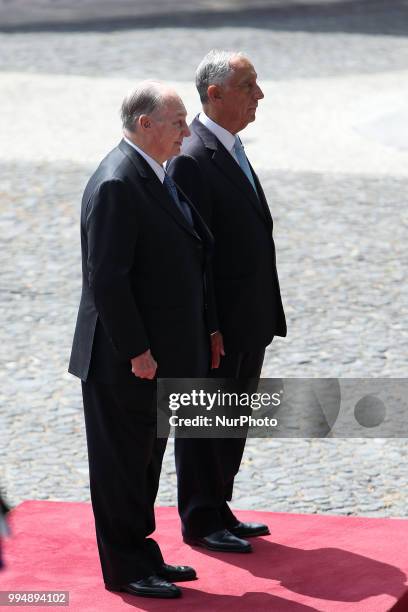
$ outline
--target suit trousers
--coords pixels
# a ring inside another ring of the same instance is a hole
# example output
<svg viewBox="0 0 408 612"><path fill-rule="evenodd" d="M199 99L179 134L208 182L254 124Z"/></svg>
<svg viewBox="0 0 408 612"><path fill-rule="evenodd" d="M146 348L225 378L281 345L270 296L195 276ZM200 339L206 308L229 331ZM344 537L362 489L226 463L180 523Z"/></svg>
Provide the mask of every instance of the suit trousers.
<svg viewBox="0 0 408 612"><path fill-rule="evenodd" d="M162 460L167 440L156 438L156 381L131 380L117 384L106 384L91 378L82 385L89 464L91 497L94 514L98 548L105 584L112 586L127 583L154 574L163 562L159 546L154 540L147 537L156 529L153 506L157 493Z"/></svg>
<svg viewBox="0 0 408 612"><path fill-rule="evenodd" d="M154 504L158 490L161 467L167 439L157 437L157 382L139 379L130 374L128 378L114 384L104 383L103 372L97 370L94 363L90 377L82 385L89 465L91 498L94 514L97 540L103 576L106 584L111 586L124 584L154 574L164 562L158 545L150 536L155 529ZM197 320L195 332L196 343L181 339L178 344L171 345L171 350L164 350L164 338L159 347L152 343L153 353L158 363L157 377L168 378L204 378L208 370L209 356L209 340L203 312L202 320Z"/></svg>
<svg viewBox="0 0 408 612"><path fill-rule="evenodd" d="M231 528L238 523L227 502L231 500L232 496L234 479L239 469L245 445L246 438L227 438L199 439L175 438L175 452L178 483L178 507L182 525L183 536L203 537L219 530ZM243 382L238 386L241 392L255 392L258 384L264 358L265 347L248 352L229 353L221 359L220 367L210 371L209 377L236 379Z"/></svg>

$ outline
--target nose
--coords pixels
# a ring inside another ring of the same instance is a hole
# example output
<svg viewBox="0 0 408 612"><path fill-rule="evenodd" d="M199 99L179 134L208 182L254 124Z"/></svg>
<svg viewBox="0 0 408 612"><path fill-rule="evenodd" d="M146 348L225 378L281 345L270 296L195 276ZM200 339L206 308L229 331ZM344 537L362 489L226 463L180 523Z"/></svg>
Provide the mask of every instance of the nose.
<svg viewBox="0 0 408 612"><path fill-rule="evenodd" d="M264 94L259 85L257 84L256 90L255 95L256 93L256 99L259 100L264 98Z"/></svg>
<svg viewBox="0 0 408 612"><path fill-rule="evenodd" d="M183 133L183 137L187 137L190 136L191 133L187 124L188 123L184 123Z"/></svg>

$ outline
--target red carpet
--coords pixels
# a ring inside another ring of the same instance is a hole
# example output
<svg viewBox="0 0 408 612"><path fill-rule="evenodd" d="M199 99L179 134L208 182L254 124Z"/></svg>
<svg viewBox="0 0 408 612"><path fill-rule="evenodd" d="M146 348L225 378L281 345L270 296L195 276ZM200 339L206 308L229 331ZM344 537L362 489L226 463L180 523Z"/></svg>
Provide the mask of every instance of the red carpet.
<svg viewBox="0 0 408 612"><path fill-rule="evenodd" d="M408 520L392 519L373 519L244 511L237 513L241 519L267 522L271 529L272 536L252 540L255 553L245 555L212 553L184 545L180 537L178 517L175 508L157 508L157 535L167 562L188 564L196 567L200 580L184 584L182 599L169 602L110 593L104 590L99 569L91 508L88 504L32 501L24 503L13 511L11 521L14 536L7 543L5 550L7 569L0 576L0 590L64 590L70 592L70 605L67 609L82 612L96 612L121 610L214 612L230 610L237 612L274 611L279 612L305 612L310 611L333 612L381 612L389 610L406 592L408 567ZM35 610L49 610L49 607L39 606ZM398 610L408 612L408 604Z"/></svg>

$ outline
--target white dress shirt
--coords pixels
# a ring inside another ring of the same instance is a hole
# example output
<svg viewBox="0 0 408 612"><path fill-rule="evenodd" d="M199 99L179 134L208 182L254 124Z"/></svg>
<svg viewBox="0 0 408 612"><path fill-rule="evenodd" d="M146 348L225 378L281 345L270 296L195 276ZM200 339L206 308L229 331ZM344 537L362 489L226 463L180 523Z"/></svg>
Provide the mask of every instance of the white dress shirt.
<svg viewBox="0 0 408 612"><path fill-rule="evenodd" d="M235 141L235 135L232 134L227 130L215 122L211 119L202 111L198 116L198 120L208 129L213 133L232 156L238 164L238 162L234 149Z"/></svg>
<svg viewBox="0 0 408 612"><path fill-rule="evenodd" d="M161 165L126 137L124 137L124 140L140 154L146 161L150 166L157 176L163 185L165 176L165 172L163 166Z"/></svg>

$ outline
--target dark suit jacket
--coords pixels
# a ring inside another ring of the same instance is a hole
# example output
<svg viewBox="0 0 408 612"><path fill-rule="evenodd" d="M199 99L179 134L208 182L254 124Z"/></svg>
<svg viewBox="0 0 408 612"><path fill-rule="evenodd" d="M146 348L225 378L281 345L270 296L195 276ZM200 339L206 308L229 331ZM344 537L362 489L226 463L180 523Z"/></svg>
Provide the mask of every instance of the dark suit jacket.
<svg viewBox="0 0 408 612"><path fill-rule="evenodd" d="M129 144L122 140L118 146L106 156L89 181L82 200L81 221L82 268L83 277L82 292L69 368L70 372L85 381L90 376L108 383L135 378L131 371L130 360L150 348L159 367L168 364L161 376L195 376L185 368L194 361L198 348L202 348L204 329L205 290L203 276L214 240L197 212L192 207L195 229L191 227L149 165Z"/></svg>
<svg viewBox="0 0 408 612"><path fill-rule="evenodd" d="M1 498L0 496L0 522L4 521L3 515L5 515L8 510L8 508ZM0 570L4 567L3 563L2 552L2 539L0 534Z"/></svg>
<svg viewBox="0 0 408 612"><path fill-rule="evenodd" d="M227 351L248 351L269 345L274 335L286 336L286 325L276 267L275 248L272 234L273 222L265 196L256 174L253 172L259 198L242 170L215 135L195 118L190 128L192 135L184 140L180 156L172 159L168 166L168 172L193 202L214 235L215 243L213 262L213 281L219 328L223 335Z"/></svg>

